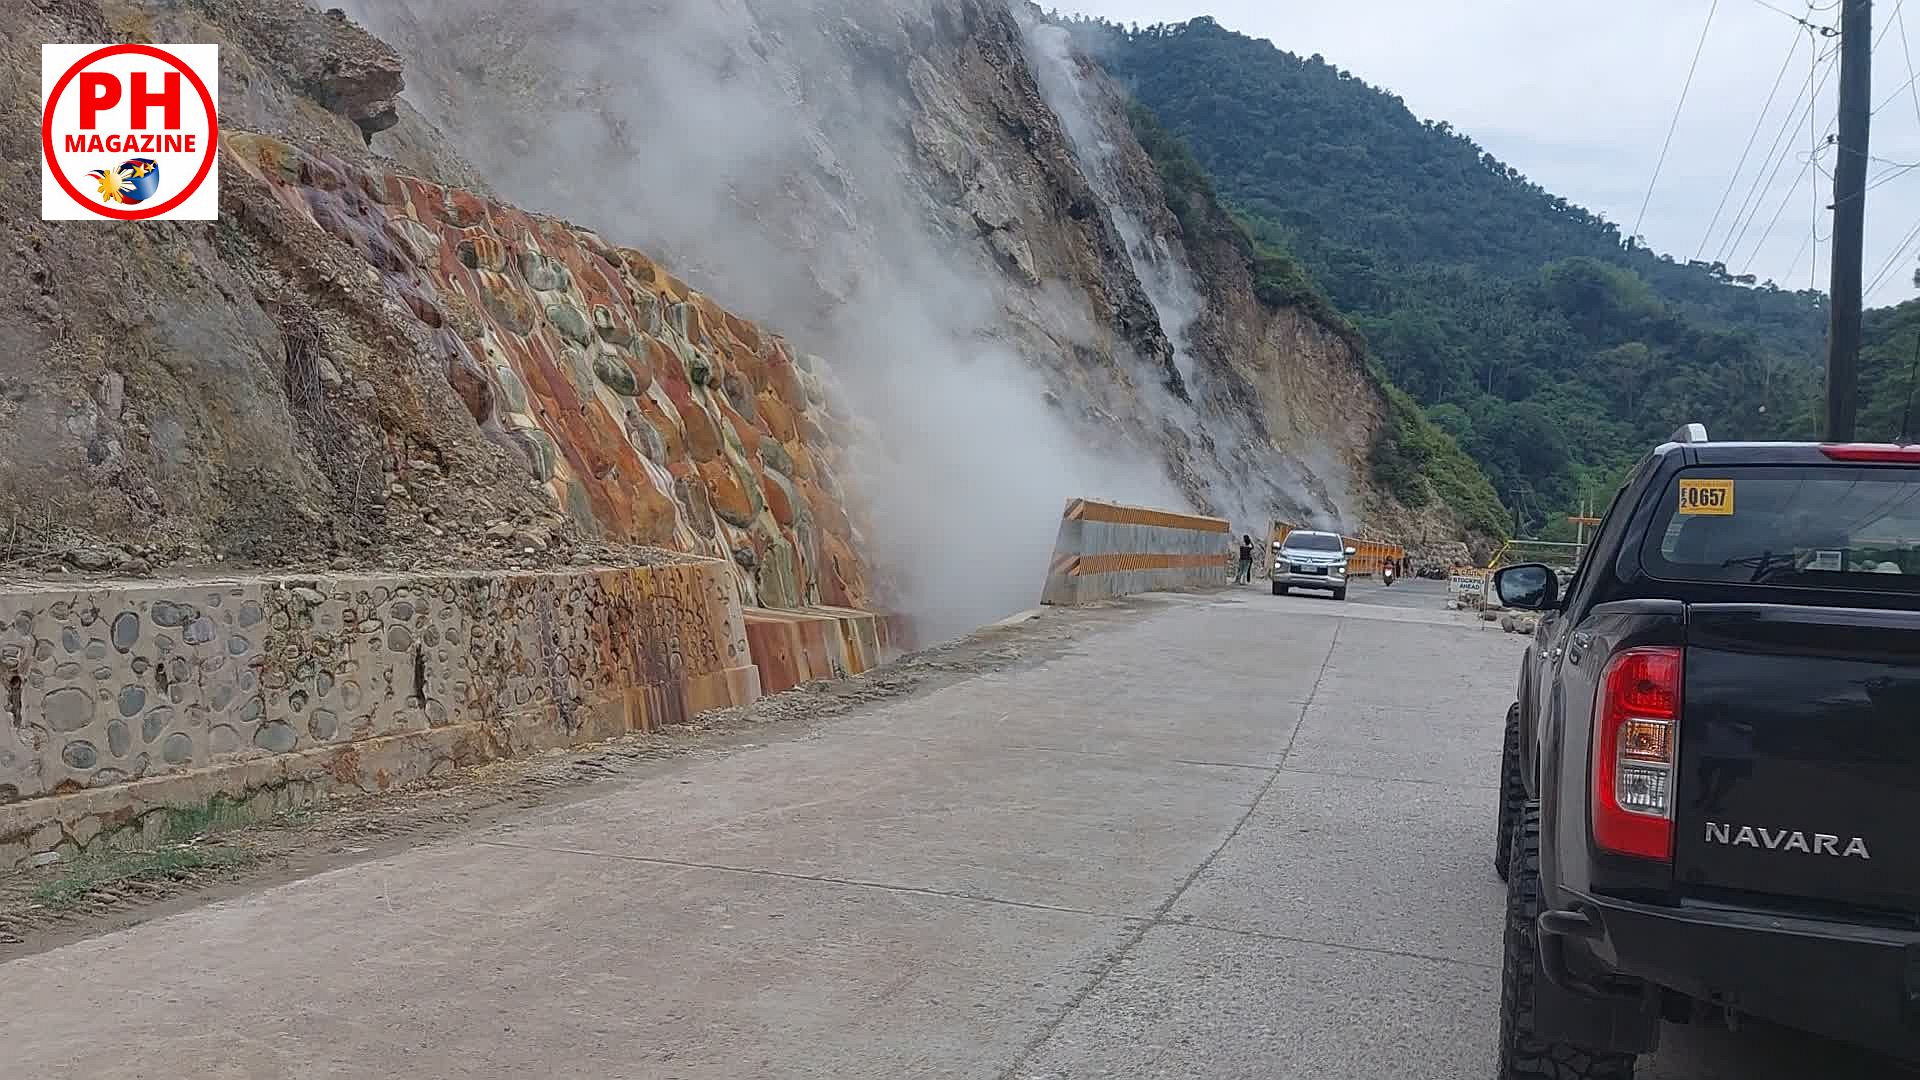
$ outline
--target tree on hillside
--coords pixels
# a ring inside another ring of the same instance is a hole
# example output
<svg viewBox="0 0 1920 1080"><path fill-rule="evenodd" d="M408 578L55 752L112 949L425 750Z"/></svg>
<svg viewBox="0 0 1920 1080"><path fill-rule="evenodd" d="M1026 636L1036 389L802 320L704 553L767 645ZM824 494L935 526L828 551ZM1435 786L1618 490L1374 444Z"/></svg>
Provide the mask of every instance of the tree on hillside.
<svg viewBox="0 0 1920 1080"><path fill-rule="evenodd" d="M1801 433L1818 386L1826 300L1818 292L1743 286L1724 264L1680 262L1624 235L1616 224L1547 191L1443 120L1417 119L1401 100L1316 56L1302 58L1204 19L1131 31L1095 20L1070 20L1164 127L1187 143L1212 185L1276 268L1295 268L1291 277L1271 274L1275 294L1313 292L1357 327L1388 378L1411 394L1437 433L1449 434L1476 459L1500 492L1527 491L1533 528L1573 508L1593 476L1606 476L1682 422L1703 421L1719 437L1780 437Z"/></svg>

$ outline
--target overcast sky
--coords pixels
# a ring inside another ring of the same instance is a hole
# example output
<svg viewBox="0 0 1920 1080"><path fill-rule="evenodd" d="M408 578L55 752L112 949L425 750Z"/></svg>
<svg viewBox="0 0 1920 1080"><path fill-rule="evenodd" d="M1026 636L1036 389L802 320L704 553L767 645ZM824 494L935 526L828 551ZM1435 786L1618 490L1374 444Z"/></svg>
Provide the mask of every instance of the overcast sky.
<svg viewBox="0 0 1920 1080"><path fill-rule="evenodd" d="M1839 0L1731 0L1502 0L1053 0L1060 8L1129 23L1177 22L1202 14L1300 55L1315 54L1401 96L1419 117L1447 121L1540 184L1630 229L1638 216L1711 6L1715 8L1698 68L1639 233L1656 248L1683 260L1696 257L1783 64L1787 72L1703 255L1711 261L1729 248L1728 229L1799 95L1798 122L1763 171L1774 176L1760 211L1726 260L1733 273L1751 272L1787 287L1827 286L1831 177L1803 169L1812 141L1804 96L1814 56L1807 33L1783 12L1801 13L1813 24L1836 25ZM1868 283L1899 253L1868 303L1890 304L1915 296L1912 273L1920 240L1920 171L1895 167L1920 161L1920 114L1905 42L1920 62L1920 1L1910 19L1898 14L1904 0L1875 2L1875 55L1872 134L1870 179L1887 178L1868 195L1865 272ZM1832 130L1838 75L1826 54L1838 39L1822 38L1820 72L1825 81L1813 120L1821 135ZM1817 246L1812 232L1816 178L1820 204ZM1836 154L1830 146L1817 161L1828 175Z"/></svg>

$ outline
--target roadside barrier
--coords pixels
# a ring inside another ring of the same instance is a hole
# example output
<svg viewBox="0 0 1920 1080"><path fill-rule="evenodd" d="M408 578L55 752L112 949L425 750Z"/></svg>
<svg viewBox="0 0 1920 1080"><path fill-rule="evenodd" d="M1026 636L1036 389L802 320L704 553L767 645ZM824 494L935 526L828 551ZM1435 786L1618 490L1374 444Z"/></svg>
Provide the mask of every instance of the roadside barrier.
<svg viewBox="0 0 1920 1080"><path fill-rule="evenodd" d="M1231 524L1225 519L1075 498L1066 504L1041 602L1050 605L1070 605L1148 591L1225 585L1230 572Z"/></svg>

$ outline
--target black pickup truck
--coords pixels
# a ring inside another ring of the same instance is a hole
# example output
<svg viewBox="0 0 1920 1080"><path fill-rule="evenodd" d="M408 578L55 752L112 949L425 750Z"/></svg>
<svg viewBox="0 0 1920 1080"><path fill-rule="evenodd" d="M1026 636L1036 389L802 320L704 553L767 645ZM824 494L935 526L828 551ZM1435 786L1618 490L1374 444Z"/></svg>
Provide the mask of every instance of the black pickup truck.
<svg viewBox="0 0 1920 1080"><path fill-rule="evenodd" d="M1920 445L1715 443L1691 424L1641 460L1616 496L1566 593L1549 567L1527 563L1498 570L1491 586L1504 606L1543 612L1507 721L1495 863L1507 886L1499 1074L1504 1080L1632 1077L1636 1056L1655 1049L1662 1023L1768 1021L1860 1045L1903 1062L1920 1060Z"/></svg>

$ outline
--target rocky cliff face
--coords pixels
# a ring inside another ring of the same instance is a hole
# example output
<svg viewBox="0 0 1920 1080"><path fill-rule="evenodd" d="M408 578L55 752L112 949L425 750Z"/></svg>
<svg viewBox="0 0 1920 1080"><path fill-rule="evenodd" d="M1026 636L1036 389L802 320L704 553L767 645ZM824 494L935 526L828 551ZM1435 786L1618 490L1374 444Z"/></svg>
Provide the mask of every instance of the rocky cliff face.
<svg viewBox="0 0 1920 1080"><path fill-rule="evenodd" d="M1342 523L1402 518L1368 483L1363 459L1384 411L1351 346L1305 312L1258 301L1244 257L1207 235L1187 235L1110 82L1027 12L994 0L395 0L348 5L355 23L287 0L47 0L5 12L1 225L14 252L0 322L0 518L27 521L32 553L112 539L144 558L226 557L247 561L501 558L552 542L673 547L734 558L750 601L881 603L932 616L931 630L956 629L1033 601L1067 496L1194 506L1257 533L1269 516ZM136 38L222 42L227 218L215 227L43 225L31 205L34 44Z"/></svg>

